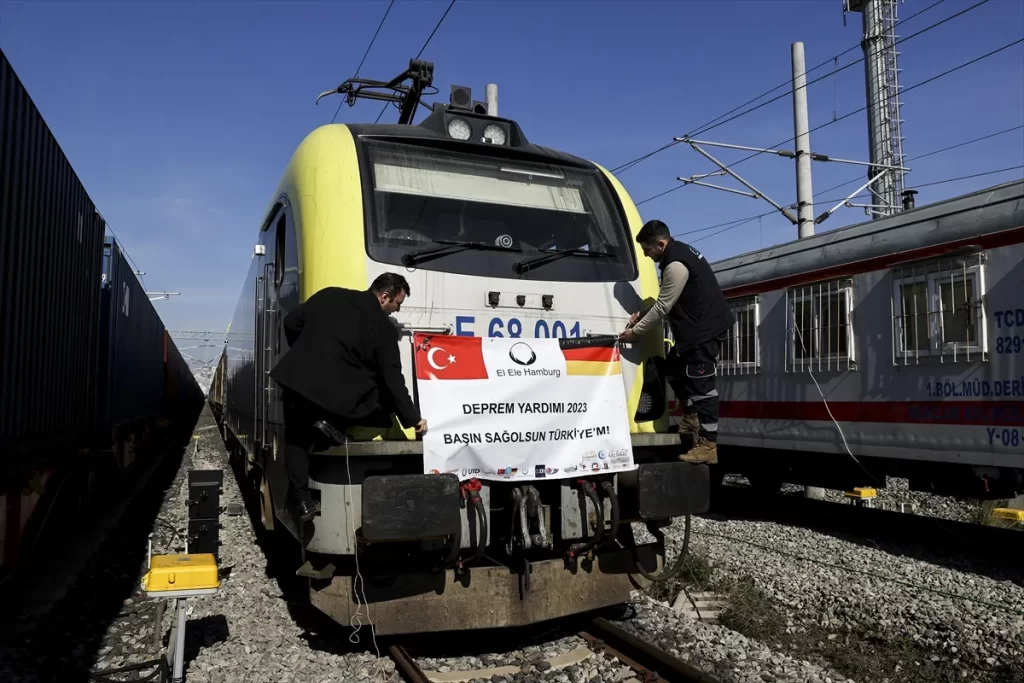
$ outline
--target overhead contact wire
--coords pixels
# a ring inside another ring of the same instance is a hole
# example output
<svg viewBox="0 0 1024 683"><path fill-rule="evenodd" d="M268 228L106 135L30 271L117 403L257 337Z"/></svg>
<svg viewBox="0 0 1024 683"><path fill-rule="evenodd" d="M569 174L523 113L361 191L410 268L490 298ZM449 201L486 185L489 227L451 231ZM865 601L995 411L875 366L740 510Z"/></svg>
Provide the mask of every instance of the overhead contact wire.
<svg viewBox="0 0 1024 683"><path fill-rule="evenodd" d="M906 88L899 92L888 95L886 99L905 94L914 90L1002 52L1024 42L1024 37L1004 45L985 54L951 68ZM823 129L868 109L866 105L811 129L807 133L812 133ZM728 166L732 168L758 156L769 150L793 141L796 137L789 137L761 151L755 152ZM685 187L685 185L680 185L636 203L637 206Z"/></svg>
<svg viewBox="0 0 1024 683"><path fill-rule="evenodd" d="M792 94L792 90L722 121L717 120L728 116L739 109L789 84L790 80L741 105L683 136L688 137L705 133L751 113L761 108ZM991 0L980 0L978 3L945 18L915 33L895 41L895 45L908 41L963 15L990 1ZM620 173L663 151L676 145L677 140L651 152L612 169L612 173ZM805 84L804 88L821 81L864 61L864 57L836 69ZM804 72L805 75L818 69L860 47L860 43ZM940 0L910 16L897 22L894 26L898 26L932 9L944 0Z"/></svg>
<svg viewBox="0 0 1024 683"><path fill-rule="evenodd" d="M353 79L357 78L362 67L371 49L374 44L387 17L393 5L395 0L391 0L389 5L380 21L376 30L354 74ZM335 113L332 117L331 123L333 124L345 99L342 99L339 103Z"/></svg>
<svg viewBox="0 0 1024 683"><path fill-rule="evenodd" d="M444 21L450 11L455 3L456 0L451 0L448 6L421 48L417 54L416 59L419 59ZM385 104L375 120L374 123L378 123L386 110L389 103L385 103Z"/></svg>

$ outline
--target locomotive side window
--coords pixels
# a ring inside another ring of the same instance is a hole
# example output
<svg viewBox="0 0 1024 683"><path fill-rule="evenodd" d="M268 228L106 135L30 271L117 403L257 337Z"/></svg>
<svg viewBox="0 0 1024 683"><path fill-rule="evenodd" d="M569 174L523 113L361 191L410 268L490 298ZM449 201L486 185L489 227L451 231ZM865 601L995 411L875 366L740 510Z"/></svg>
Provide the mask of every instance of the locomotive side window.
<svg viewBox="0 0 1024 683"><path fill-rule="evenodd" d="M723 374L748 374L755 373L759 365L760 356L759 339L759 302L756 296L733 299L728 302L734 318L733 324L729 329L727 338L722 347L719 367Z"/></svg>
<svg viewBox="0 0 1024 683"><path fill-rule="evenodd" d="M285 272L286 244L286 231L287 223L285 211L282 211L280 216L277 222L275 236L274 274L275 286L280 287L283 281Z"/></svg>
<svg viewBox="0 0 1024 683"><path fill-rule="evenodd" d="M853 300L853 284L851 279L841 279L794 288L787 291L787 371L820 370L840 370L853 369L855 361L855 351L852 316Z"/></svg>
<svg viewBox="0 0 1024 683"><path fill-rule="evenodd" d="M913 364L932 357L938 362L974 361L983 360L987 350L985 327L983 254L966 257L908 264L893 269L894 361L899 364Z"/></svg>

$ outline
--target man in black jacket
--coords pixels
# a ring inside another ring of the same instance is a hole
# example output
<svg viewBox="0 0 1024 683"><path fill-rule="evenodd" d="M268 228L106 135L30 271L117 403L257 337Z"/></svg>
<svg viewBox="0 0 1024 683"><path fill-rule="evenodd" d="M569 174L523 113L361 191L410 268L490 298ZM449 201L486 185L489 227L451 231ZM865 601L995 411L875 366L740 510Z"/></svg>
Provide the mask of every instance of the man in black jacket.
<svg viewBox="0 0 1024 683"><path fill-rule="evenodd" d="M345 441L345 427L352 424L386 427L391 425L391 414L395 412L404 428L415 427L417 434L426 433L427 425L410 396L404 380L398 346L399 332L388 316L398 311L409 292L408 282L398 273L384 273L375 279L368 290L360 291L336 287L323 288L286 316L283 327L290 349L271 371L271 377L283 387L286 467L289 481L289 498L301 521L310 521L316 514L308 486L309 449L319 440Z"/></svg>
<svg viewBox="0 0 1024 683"><path fill-rule="evenodd" d="M721 346L734 319L712 269L702 254L691 246L672 238L667 226L659 220L651 220L642 227L636 238L646 256L659 263L662 277L658 300L648 310L635 313L619 339L626 342L633 341L667 317L674 341L673 352L668 360L669 381L679 401L686 401L681 428L695 436L692 449L679 457L683 461L712 464L717 462L717 425L719 418L718 392L715 386L716 366Z"/></svg>

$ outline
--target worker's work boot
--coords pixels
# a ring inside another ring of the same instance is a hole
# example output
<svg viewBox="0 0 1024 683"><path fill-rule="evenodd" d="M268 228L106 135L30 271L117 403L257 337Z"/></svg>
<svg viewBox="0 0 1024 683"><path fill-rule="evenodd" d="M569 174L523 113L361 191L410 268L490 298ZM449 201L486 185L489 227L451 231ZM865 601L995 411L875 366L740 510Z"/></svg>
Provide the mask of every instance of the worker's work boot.
<svg viewBox="0 0 1024 683"><path fill-rule="evenodd" d="M697 438L699 431L699 419L695 413L684 413L679 426L679 432L682 434L689 434Z"/></svg>
<svg viewBox="0 0 1024 683"><path fill-rule="evenodd" d="M679 456L680 461L698 464L705 464L709 465L717 463L717 444L701 436L697 436L693 447L687 452Z"/></svg>
<svg viewBox="0 0 1024 683"><path fill-rule="evenodd" d="M289 496L292 511L301 522L305 523L313 520L319 510L319 504L310 497L308 494L296 500Z"/></svg>
<svg viewBox="0 0 1024 683"><path fill-rule="evenodd" d="M301 501L296 504L296 511L297 515L302 522L308 522L314 519L317 511L317 506L315 502L311 500L304 500L306 501Z"/></svg>

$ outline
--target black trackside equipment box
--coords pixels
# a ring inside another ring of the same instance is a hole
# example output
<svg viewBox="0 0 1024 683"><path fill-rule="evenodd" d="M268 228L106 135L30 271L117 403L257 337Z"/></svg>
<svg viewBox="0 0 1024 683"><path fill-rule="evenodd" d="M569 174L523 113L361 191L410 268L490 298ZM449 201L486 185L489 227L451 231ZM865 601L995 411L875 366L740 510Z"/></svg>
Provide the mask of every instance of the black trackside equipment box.
<svg viewBox="0 0 1024 683"><path fill-rule="evenodd" d="M214 555L219 562L220 498L223 481L223 470L191 470L188 475L188 508L189 512L188 535L188 553L209 553Z"/></svg>

